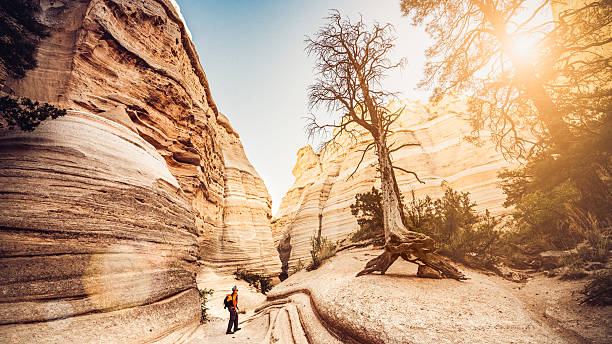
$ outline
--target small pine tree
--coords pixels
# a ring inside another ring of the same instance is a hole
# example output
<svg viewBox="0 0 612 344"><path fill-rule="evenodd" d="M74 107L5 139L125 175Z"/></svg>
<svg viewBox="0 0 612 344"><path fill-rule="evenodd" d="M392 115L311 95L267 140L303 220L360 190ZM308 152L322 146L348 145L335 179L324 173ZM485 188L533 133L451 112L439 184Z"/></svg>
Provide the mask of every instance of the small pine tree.
<svg viewBox="0 0 612 344"><path fill-rule="evenodd" d="M21 98L17 99L8 96L4 96L0 98L0 117L3 121L0 121L0 128L7 127L11 129L18 126L21 130L28 131L33 131L41 122L50 117L54 119L66 114L66 110L57 108L47 103L41 104L28 98Z"/></svg>
<svg viewBox="0 0 612 344"><path fill-rule="evenodd" d="M378 245L384 245L383 211L381 203L382 203L380 191L373 186L371 191L363 193L359 193L355 195L355 203L350 205L352 215L356 217L359 228L351 237L352 241L371 240Z"/></svg>

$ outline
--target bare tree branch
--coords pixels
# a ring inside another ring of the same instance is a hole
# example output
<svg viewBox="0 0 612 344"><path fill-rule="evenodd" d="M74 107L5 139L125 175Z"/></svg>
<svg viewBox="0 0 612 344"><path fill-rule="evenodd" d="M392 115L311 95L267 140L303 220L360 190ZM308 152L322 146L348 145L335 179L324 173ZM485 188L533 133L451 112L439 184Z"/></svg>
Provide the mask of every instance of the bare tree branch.
<svg viewBox="0 0 612 344"><path fill-rule="evenodd" d="M422 181L415 172L407 170L397 166L393 166L394 169L397 169L406 173L414 175L414 176L421 184L425 184L426 183Z"/></svg>

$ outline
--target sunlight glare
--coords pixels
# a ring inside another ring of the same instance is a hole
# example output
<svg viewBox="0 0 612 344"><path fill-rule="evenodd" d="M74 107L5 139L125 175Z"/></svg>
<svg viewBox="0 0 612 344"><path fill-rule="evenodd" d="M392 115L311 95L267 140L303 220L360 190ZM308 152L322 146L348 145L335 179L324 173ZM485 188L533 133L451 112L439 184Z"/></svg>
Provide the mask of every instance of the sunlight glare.
<svg viewBox="0 0 612 344"><path fill-rule="evenodd" d="M521 61L526 61L535 56L534 55L535 42L531 40L527 37L522 37L512 41L510 46L511 52L515 57Z"/></svg>

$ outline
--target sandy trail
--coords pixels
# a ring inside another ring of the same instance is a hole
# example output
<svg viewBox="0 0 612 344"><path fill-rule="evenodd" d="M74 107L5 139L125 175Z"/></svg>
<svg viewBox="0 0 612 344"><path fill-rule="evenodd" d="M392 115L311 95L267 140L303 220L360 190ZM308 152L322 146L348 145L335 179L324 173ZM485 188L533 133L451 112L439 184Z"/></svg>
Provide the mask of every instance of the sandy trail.
<svg viewBox="0 0 612 344"><path fill-rule="evenodd" d="M597 308L578 306L576 291L580 288L581 282L569 283L537 276L526 284L518 284L470 270L463 270L470 279L466 281L420 279L415 276L416 266L404 261L396 262L384 276L374 275L355 277L367 260L379 254L379 250L363 249L341 252L314 272L298 272L269 292L267 298L233 279L208 273L198 275L199 286L218 289L211 302L213 320L201 326L183 342L190 343L460 343L612 343L611 323L612 315L611 307ZM239 284L242 306L247 308L247 315L240 315L242 330L233 335L225 335L225 329L229 315L222 308L221 298L235 284Z"/></svg>

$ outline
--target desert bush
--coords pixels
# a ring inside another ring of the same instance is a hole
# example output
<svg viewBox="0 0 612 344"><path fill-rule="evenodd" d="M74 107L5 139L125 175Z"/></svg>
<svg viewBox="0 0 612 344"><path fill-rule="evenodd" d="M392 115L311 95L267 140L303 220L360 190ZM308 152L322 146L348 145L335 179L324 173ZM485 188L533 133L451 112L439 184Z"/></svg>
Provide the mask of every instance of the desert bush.
<svg viewBox="0 0 612 344"><path fill-rule="evenodd" d="M589 275L588 274L588 273L579 267L575 265L571 265L562 269L559 275L559 279L562 280L574 280L581 279Z"/></svg>
<svg viewBox="0 0 612 344"><path fill-rule="evenodd" d="M293 268L291 273L289 274L291 275L303 270L307 267L306 266L302 261L301 259L298 259L298 261L294 268Z"/></svg>
<svg viewBox="0 0 612 344"><path fill-rule="evenodd" d="M600 273L595 275L595 278L586 284L582 292L585 296L584 300L581 301L581 303L585 303L590 305L603 306L607 306L612 304L612 271L608 269Z"/></svg>
<svg viewBox="0 0 612 344"><path fill-rule="evenodd" d="M491 267L497 253L503 245L501 234L496 228L501 220L492 217L488 211L483 215L478 215L474 209L475 205L469 198L469 193L456 191L451 188L447 188L443 197L435 200L429 196L419 199L412 190L410 200L404 206L405 219L408 229L426 234L436 240L439 245L439 253L472 266L476 267L487 268ZM356 201L351 207L352 214L356 217L361 228L351 236L353 240L370 240L375 243L384 244L384 234L382 226L382 209L379 191L373 187L371 192L356 195Z"/></svg>
<svg viewBox="0 0 612 344"><path fill-rule="evenodd" d="M336 254L336 245L330 241L326 238L319 235L311 236L311 254L312 262L306 269L309 271L316 269L321 265L323 261L332 257Z"/></svg>
<svg viewBox="0 0 612 344"><path fill-rule="evenodd" d="M584 269L595 270L598 265L593 263L604 263L608 260L612 246L609 240L610 229L606 224L601 222L594 216L588 212L573 206L566 206L568 217L566 224L569 230L584 239L581 243L577 245L573 253L568 255L561 260L561 264L553 274L559 274L561 279L576 279L585 277L589 274ZM603 264L598 264L602 268Z"/></svg>
<svg viewBox="0 0 612 344"><path fill-rule="evenodd" d="M481 216L479 222L467 228L461 228L453 234L447 242L442 242L441 245L440 253L471 266L481 268L492 268L497 256L499 255L499 248L501 244L501 234L496 228L500 221L492 216L487 210L485 215Z"/></svg>
<svg viewBox="0 0 612 344"><path fill-rule="evenodd" d="M359 229L351 235L351 240L357 242L357 241L368 240L372 241L375 245L383 245L385 241L383 223L382 203L380 191L373 186L371 191L364 193L358 193L355 197L355 203L350 205L352 215L356 217Z"/></svg>
<svg viewBox="0 0 612 344"><path fill-rule="evenodd" d="M273 288L272 282L272 278L246 271L245 269L237 269L234 273L236 280L243 280L245 281L259 292L265 294Z"/></svg>
<svg viewBox="0 0 612 344"><path fill-rule="evenodd" d="M28 98L15 98L3 95L0 99L0 128L6 127L10 129L17 127L25 131L33 131L43 121L50 117L53 119L66 115L66 110L57 108L47 103L40 104L38 101L33 101Z"/></svg>
<svg viewBox="0 0 612 344"><path fill-rule="evenodd" d="M422 199L417 199L413 190L411 193L411 200L406 204L405 211L407 221L409 229L426 234L441 243L449 243L454 240L460 240L459 235L466 229L470 229L479 221L479 217L474 210L475 204L470 201L468 192L462 193L456 191L451 188L447 188L443 197L435 200L427 196Z"/></svg>
<svg viewBox="0 0 612 344"><path fill-rule="evenodd" d="M476 204L471 201L468 192L459 192L447 187L442 198L434 200L427 196L422 199L417 199L412 191L411 199L406 205L405 213L410 230L427 234L439 243L439 253L474 267L491 269L500 245L501 235L496 228L500 220L491 216L487 209L484 215L477 214L474 208Z"/></svg>
<svg viewBox="0 0 612 344"><path fill-rule="evenodd" d="M577 254L584 262L606 262L608 258L610 250L612 249L612 244L609 239L610 235L610 226L606 223L599 220L592 214L576 207L568 206L566 208L568 215L567 226L574 232L579 233L582 238L586 241L577 247Z"/></svg>
<svg viewBox="0 0 612 344"><path fill-rule="evenodd" d="M428 194L422 199L416 198L414 190L411 190L411 198L404 208L404 213L406 217L408 228L413 231L426 232L431 232L430 227L435 211L434 202Z"/></svg>
<svg viewBox="0 0 612 344"><path fill-rule="evenodd" d="M208 309L207 305L208 299L213 294L214 290L205 288L203 289L199 289L199 293L201 310L201 323L202 323L209 319L207 313Z"/></svg>
<svg viewBox="0 0 612 344"><path fill-rule="evenodd" d="M578 199L579 194L572 182L566 181L549 190L538 190L524 196L514 203L515 207L512 213L514 232L508 239L519 245L524 245L527 250L533 253L549 250L565 250L573 248L584 239L582 233L569 225L567 207Z"/></svg>

